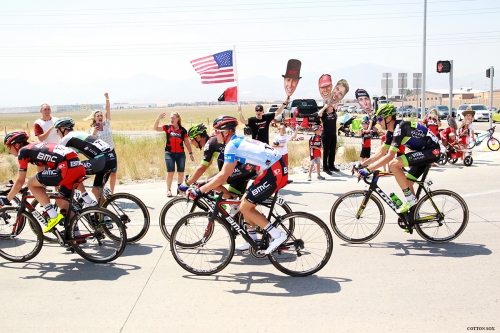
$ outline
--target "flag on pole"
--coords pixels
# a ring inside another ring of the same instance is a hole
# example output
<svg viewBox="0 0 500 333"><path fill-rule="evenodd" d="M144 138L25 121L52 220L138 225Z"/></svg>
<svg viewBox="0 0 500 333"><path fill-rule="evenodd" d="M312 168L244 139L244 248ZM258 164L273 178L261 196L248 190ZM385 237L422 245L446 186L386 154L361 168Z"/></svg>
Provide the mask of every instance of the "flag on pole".
<svg viewBox="0 0 500 333"><path fill-rule="evenodd" d="M201 80L202 84L209 84L230 82L234 82L235 78L233 64L233 51L229 50L193 60L192 59L191 63L196 72L201 75Z"/></svg>
<svg viewBox="0 0 500 333"><path fill-rule="evenodd" d="M230 87L225 90L220 96L218 99L219 102L225 101L226 102L238 102L237 97L237 88L236 86L234 87Z"/></svg>

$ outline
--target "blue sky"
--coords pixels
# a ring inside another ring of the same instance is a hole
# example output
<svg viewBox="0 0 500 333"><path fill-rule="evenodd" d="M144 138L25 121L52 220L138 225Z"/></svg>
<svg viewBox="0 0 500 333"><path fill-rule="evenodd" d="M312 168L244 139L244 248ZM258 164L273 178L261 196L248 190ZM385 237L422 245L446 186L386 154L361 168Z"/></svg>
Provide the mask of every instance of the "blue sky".
<svg viewBox="0 0 500 333"><path fill-rule="evenodd" d="M422 72L423 0L285 1L281 0L205 1L189 0L180 2L148 0L69 1L55 0L0 0L0 65L1 79L15 79L38 83L89 83L109 78L128 78L141 72L169 79L181 79L198 77L188 61L196 58L236 47L238 75L242 79L259 75L278 77L285 73L287 59L294 58L302 60L302 72L319 72L367 63L400 68L409 72ZM484 71L494 65L500 53L500 28L497 24L500 10L500 2L491 0L429 0L427 4L427 73L434 72L437 60L454 60L455 77Z"/></svg>

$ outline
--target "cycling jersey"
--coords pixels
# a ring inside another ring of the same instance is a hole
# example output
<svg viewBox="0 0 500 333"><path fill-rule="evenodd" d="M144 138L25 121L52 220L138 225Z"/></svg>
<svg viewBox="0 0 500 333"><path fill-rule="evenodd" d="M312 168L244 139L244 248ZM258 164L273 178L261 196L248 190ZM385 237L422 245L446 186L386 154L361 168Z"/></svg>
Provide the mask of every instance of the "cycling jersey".
<svg viewBox="0 0 500 333"><path fill-rule="evenodd" d="M401 144L405 146L414 151L419 151L428 148L439 148L438 138L427 128L423 125L416 122L402 121L396 125L393 135L391 146L392 151L399 151L399 145Z"/></svg>
<svg viewBox="0 0 500 333"><path fill-rule="evenodd" d="M435 135L437 136L438 132L438 123L436 119L428 118L423 121L423 122L426 127Z"/></svg>
<svg viewBox="0 0 500 333"><path fill-rule="evenodd" d="M184 127L180 127L176 130L172 125L163 125L162 128L166 134L166 139L167 137L165 151L173 153L184 153L184 147L183 145L184 141L188 136L187 131Z"/></svg>
<svg viewBox="0 0 500 333"><path fill-rule="evenodd" d="M267 169L276 162L282 158L278 151L267 144L260 141L234 135L226 146L224 152L224 162L227 162L231 163L236 161L253 166L257 172L261 172Z"/></svg>
<svg viewBox="0 0 500 333"><path fill-rule="evenodd" d="M361 133L362 144L362 148L369 148L371 147L371 143L372 135L373 131L369 130L362 130Z"/></svg>
<svg viewBox="0 0 500 333"><path fill-rule="evenodd" d="M217 159L218 165L219 170L221 170L224 160L224 152L225 146L223 143L219 143L216 136L211 136L206 142L204 147L203 158L201 164L207 167L213 159Z"/></svg>
<svg viewBox="0 0 500 333"><path fill-rule="evenodd" d="M78 152L90 159L94 158L107 152L111 152L113 150L112 147L103 140L97 138L96 136L90 135L84 132L70 131L63 137L61 141L61 145L73 148Z"/></svg>
<svg viewBox="0 0 500 333"><path fill-rule="evenodd" d="M321 148L322 144L321 137L322 136L314 134L309 140L309 150L310 160L312 160L316 158L321 157L321 150L312 148L315 147Z"/></svg>

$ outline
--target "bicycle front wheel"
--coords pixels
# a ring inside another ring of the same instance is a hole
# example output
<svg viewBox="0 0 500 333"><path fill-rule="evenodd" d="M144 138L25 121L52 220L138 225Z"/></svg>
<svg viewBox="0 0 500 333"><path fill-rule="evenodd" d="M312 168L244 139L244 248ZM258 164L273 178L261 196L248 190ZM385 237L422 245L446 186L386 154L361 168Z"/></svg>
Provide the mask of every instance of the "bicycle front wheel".
<svg viewBox="0 0 500 333"><path fill-rule="evenodd" d="M282 227L292 224L294 225L293 232L284 243L279 246L277 250L269 254L268 257L272 264L280 271L288 275L301 277L310 275L315 273L322 269L330 259L333 249L333 243L332 236L326 224L320 219L314 215L303 212L292 212L282 217Z"/></svg>
<svg viewBox="0 0 500 333"><path fill-rule="evenodd" d="M437 243L443 243L448 242L458 237L465 229L468 223L469 215L469 211L466 203L463 198L454 192L447 190L436 190L421 198L414 207L414 213L415 229L420 236L430 242Z"/></svg>
<svg viewBox="0 0 500 333"><path fill-rule="evenodd" d="M204 212L195 212L183 217L173 228L171 232L171 252L175 260L182 268L191 273L198 275L209 275L222 271L230 262L234 254L234 239L229 225L225 223L217 216L213 222L210 222L208 214ZM196 246L184 247L182 244L199 244ZM205 237L206 230L210 230L210 237Z"/></svg>
<svg viewBox="0 0 500 333"><path fill-rule="evenodd" d="M500 143L499 140L493 137L490 137L487 142L487 146L490 150L494 151L498 151L500 147Z"/></svg>
<svg viewBox="0 0 500 333"><path fill-rule="evenodd" d="M24 262L33 258L39 253L43 245L43 234L39 223L30 215L24 212L18 216L17 207L4 207L0 209L0 256L7 260L14 262Z"/></svg>
<svg viewBox="0 0 500 333"><path fill-rule="evenodd" d="M145 237L150 225L150 217L149 212L145 204L140 199L133 195L126 193L118 193L112 195L103 202L102 207L107 209L116 215L125 226L127 230L127 243L134 243Z"/></svg>
<svg viewBox="0 0 500 333"><path fill-rule="evenodd" d="M377 236L381 231L385 222L385 211L379 199L373 195L371 195L365 207L362 210L362 203L365 198L365 191L361 190L356 190L347 193L337 199L331 208L330 219L331 226L335 234L344 241L355 244L363 243L371 240Z"/></svg>
<svg viewBox="0 0 500 333"><path fill-rule="evenodd" d="M70 239L68 241L79 255L85 259L95 263L105 263L113 261L123 253L127 243L127 236L124 224L111 212L106 209L94 206L84 209L72 217L69 227Z"/></svg>
<svg viewBox="0 0 500 333"><path fill-rule="evenodd" d="M171 231L180 219L187 215L191 213L196 212L208 211L208 207L204 210L203 210L191 200L183 197L177 197L167 202L161 210L159 219L160 229L165 238L170 241L170 235ZM201 201L197 202L203 207L205 206Z"/></svg>

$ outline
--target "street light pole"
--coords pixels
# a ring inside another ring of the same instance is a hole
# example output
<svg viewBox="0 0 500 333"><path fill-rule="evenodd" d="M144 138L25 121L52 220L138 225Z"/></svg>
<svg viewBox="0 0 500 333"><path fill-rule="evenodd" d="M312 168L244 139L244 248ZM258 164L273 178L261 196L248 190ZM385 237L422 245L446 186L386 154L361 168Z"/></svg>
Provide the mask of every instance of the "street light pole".
<svg viewBox="0 0 500 333"><path fill-rule="evenodd" d="M426 86L426 24L427 4L427 0L424 0L424 15L423 36L423 58L422 79L422 95L421 93L422 99L422 110L422 117L425 113L425 106L426 98L425 94Z"/></svg>

